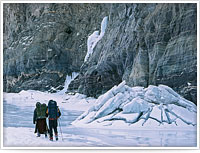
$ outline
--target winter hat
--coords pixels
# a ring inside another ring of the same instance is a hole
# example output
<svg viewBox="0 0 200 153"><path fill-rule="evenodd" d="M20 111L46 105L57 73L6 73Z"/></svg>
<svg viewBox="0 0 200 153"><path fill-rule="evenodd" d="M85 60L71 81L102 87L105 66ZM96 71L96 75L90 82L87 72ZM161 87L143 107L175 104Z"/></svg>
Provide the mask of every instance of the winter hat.
<svg viewBox="0 0 200 153"><path fill-rule="evenodd" d="M41 104L42 103L38 102L36 103L36 107L40 106Z"/></svg>

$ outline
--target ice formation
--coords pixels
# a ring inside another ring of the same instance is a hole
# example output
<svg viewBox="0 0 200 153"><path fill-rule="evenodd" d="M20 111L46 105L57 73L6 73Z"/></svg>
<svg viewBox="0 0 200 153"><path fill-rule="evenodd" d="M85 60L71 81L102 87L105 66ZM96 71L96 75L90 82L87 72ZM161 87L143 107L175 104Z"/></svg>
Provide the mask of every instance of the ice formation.
<svg viewBox="0 0 200 153"><path fill-rule="evenodd" d="M108 17L104 17L101 23L101 27L100 40L102 38L105 33L106 27L107 29Z"/></svg>
<svg viewBox="0 0 200 153"><path fill-rule="evenodd" d="M99 35L99 31L94 31L93 34L92 34L88 37L87 44L87 48L88 50L84 60L84 62L87 61L91 53L92 54L93 53L93 49L96 45Z"/></svg>
<svg viewBox="0 0 200 153"><path fill-rule="evenodd" d="M164 85L155 86L151 85L147 88L139 87L130 87L125 84L125 80L117 86L115 86L103 95L102 95L96 100L95 104L91 107L73 122L72 124L77 126L82 125L102 124L106 122L112 124L120 120L127 124L132 125L139 127L145 127L145 125L157 126L164 127L169 125L173 125L175 127L192 126L196 126L197 122L196 118L197 116L197 108L195 104L187 100L182 97L169 87Z"/></svg>
<svg viewBox="0 0 200 153"><path fill-rule="evenodd" d="M72 72L72 75L67 75L66 78L64 85L64 89L59 92L61 94L65 93L67 91L68 87L72 80L73 80L77 77L79 73L75 72Z"/></svg>
<svg viewBox="0 0 200 153"><path fill-rule="evenodd" d="M108 17L104 17L101 23L101 32L99 35L99 31L95 31L88 37L87 44L87 53L85 57L84 62L85 62L87 61L89 57L93 52L94 47L95 47L99 40L102 40L100 39L104 36L108 21Z"/></svg>

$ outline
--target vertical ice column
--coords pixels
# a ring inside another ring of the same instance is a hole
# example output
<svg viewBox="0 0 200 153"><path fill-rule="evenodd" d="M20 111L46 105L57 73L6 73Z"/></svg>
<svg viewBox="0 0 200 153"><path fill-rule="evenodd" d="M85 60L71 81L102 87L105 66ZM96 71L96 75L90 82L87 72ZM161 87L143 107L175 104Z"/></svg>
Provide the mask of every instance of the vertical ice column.
<svg viewBox="0 0 200 153"><path fill-rule="evenodd" d="M88 50L84 60L84 62L88 60L87 59L89 58L89 55L93 53L93 48L95 47L97 39L98 39L99 35L99 31L94 31L93 34L92 34L88 37L87 44L87 50Z"/></svg>
<svg viewBox="0 0 200 153"><path fill-rule="evenodd" d="M109 17L104 17L101 23L101 28L100 39L104 36L106 28L107 28L108 18Z"/></svg>
<svg viewBox="0 0 200 153"><path fill-rule="evenodd" d="M88 37L87 46L87 53L85 57L84 61L85 63L88 59L91 53L92 55L93 51L93 50L99 40L102 40L100 39L104 36L108 21L108 17L106 17L108 16L104 17L101 23L101 32L99 36L99 31L95 31Z"/></svg>

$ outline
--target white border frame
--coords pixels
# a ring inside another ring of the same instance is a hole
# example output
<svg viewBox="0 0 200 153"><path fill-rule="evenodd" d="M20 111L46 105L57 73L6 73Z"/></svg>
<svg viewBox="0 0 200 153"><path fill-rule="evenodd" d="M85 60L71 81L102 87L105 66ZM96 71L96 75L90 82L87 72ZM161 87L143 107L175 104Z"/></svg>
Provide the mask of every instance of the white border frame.
<svg viewBox="0 0 200 153"><path fill-rule="evenodd" d="M176 149L182 149L186 150L199 149L199 122L199 95L200 88L199 85L199 58L200 54L199 51L199 4L200 2L198 0L186 1L160 1L162 0L154 1L129 1L131 0L125 1L103 1L105 0L99 1L100 0L94 1L90 1L84 0L76 1L70 0L72 1L57 1L53 0L51 1L42 1L38 0L32 1L6 1L2 0L1 3L1 72L1 84L0 82L1 87L1 91L0 95L1 101L1 148L4 149L9 149L13 150L20 149L35 149L33 150L40 149L53 149L58 150L62 149L73 150L83 150L81 149L88 150L92 150L97 149L102 150L106 149L111 150L121 149L126 150L134 149L138 150L145 149L145 150L150 149L150 150L155 149L162 149L166 150L171 149L169 150ZM197 146L195 147L4 147L3 144L3 4L5 3L196 3L197 5Z"/></svg>

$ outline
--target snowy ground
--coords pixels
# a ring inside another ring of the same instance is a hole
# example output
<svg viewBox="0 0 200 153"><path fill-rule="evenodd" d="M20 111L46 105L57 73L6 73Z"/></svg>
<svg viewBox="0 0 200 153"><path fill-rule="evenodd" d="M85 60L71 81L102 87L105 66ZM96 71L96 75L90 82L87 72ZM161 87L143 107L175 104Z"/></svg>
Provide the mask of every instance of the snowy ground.
<svg viewBox="0 0 200 153"><path fill-rule="evenodd" d="M4 99L3 108L4 113L3 120L4 118L3 126L4 124L3 135L3 143L4 147L163 147L194 147L197 145L196 138L196 127L190 128L163 128L157 129L148 127L142 129L138 128L138 129L129 126L122 121L118 121L114 123L110 127L110 123L106 123L102 126L95 125L93 126L79 126L71 125L71 123L77 119L84 112L92 107L94 107L97 99L91 98L87 98L83 95L78 94L76 95L56 94L52 94L36 91L23 91L18 94L10 93L4 93L3 97ZM57 101L60 109L62 112L62 116L59 122L62 130L62 136L61 134L60 127L58 127L59 137L59 141L50 142L43 134L40 138L36 137L34 133L34 124L32 123L33 111L35 107L35 103L39 101L47 104L49 99L53 99Z"/></svg>

